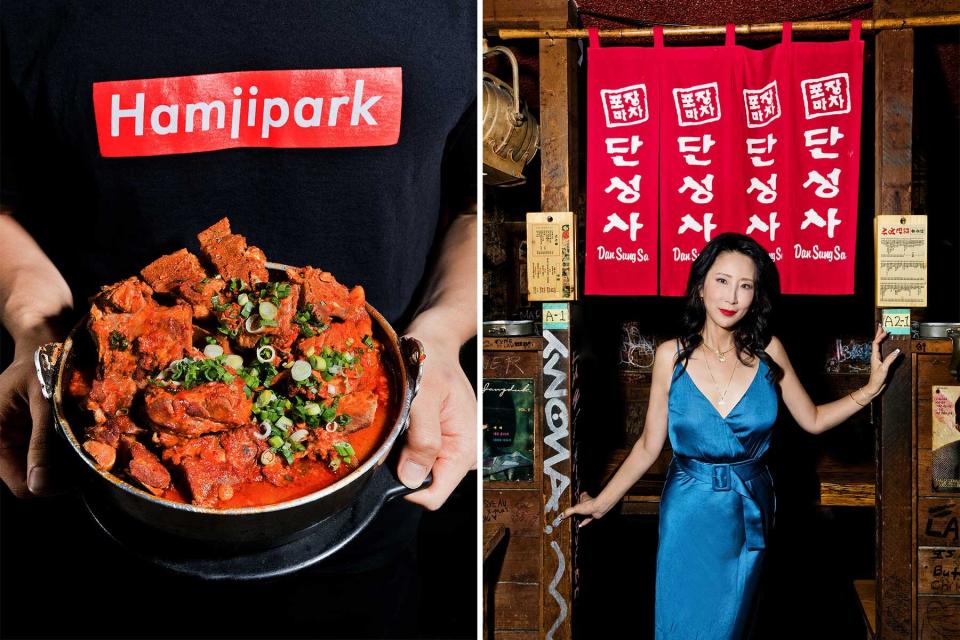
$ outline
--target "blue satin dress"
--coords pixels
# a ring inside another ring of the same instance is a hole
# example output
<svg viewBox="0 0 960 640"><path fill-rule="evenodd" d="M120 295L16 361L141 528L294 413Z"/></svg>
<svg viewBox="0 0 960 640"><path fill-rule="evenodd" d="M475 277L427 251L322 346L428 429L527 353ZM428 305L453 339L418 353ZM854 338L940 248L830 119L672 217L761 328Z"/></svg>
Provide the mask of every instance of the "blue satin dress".
<svg viewBox="0 0 960 640"><path fill-rule="evenodd" d="M766 364L760 360L750 387L724 418L695 385L686 370L673 380L669 394L668 432L674 454L666 478L660 508L656 582L656 639L661 640L738 640L745 635L757 589L768 533L773 523L775 500L772 478L760 458L767 452L778 407L778 398Z"/></svg>

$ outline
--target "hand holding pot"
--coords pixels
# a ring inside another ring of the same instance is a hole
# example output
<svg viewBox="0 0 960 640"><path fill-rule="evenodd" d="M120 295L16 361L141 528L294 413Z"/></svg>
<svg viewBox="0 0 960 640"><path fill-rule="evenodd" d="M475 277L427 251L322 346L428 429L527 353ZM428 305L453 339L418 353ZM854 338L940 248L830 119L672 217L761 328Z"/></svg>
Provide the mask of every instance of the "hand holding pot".
<svg viewBox="0 0 960 640"><path fill-rule="evenodd" d="M20 337L16 342L14 361L0 375L0 478L18 498L55 493L58 488L50 449L53 444L54 430L49 401L43 397L33 360L35 351L40 345L53 341L57 338L50 329L38 328Z"/></svg>
<svg viewBox="0 0 960 640"><path fill-rule="evenodd" d="M428 321L413 324L408 334L422 341L426 357L420 389L412 405L406 443L400 457L398 472L400 480L410 488L420 487L428 472L433 471L433 481L430 487L406 496L408 500L434 511L442 505L468 471L476 467L476 396L459 363L459 343L444 338L443 327L436 332Z"/></svg>

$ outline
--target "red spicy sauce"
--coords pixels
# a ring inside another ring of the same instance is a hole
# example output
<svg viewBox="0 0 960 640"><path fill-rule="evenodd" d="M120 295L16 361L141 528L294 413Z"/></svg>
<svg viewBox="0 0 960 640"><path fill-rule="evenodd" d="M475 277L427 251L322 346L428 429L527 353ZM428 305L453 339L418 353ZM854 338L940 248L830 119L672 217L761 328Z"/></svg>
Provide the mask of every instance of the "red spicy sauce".
<svg viewBox="0 0 960 640"><path fill-rule="evenodd" d="M392 425L387 422L393 411L389 394L384 383L378 391L379 402L373 422L369 427L344 435L344 439L350 443L356 455L356 466L342 464L336 472L332 471L326 461L315 461L304 458L296 460L293 465L288 467L292 482L284 486L276 486L262 478L253 482L246 482L233 485L233 496L228 500L219 500L215 508L226 509L265 506L299 498L321 490L348 475L367 460L383 441ZM190 503L189 498L182 493L174 483L170 488L164 491L161 497L175 502Z"/></svg>

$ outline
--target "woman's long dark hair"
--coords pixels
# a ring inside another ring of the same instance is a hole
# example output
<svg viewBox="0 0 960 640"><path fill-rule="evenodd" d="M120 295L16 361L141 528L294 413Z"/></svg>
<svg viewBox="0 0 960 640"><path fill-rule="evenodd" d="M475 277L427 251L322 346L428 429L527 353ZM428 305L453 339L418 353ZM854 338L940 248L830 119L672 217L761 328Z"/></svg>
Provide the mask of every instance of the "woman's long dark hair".
<svg viewBox="0 0 960 640"><path fill-rule="evenodd" d="M780 289L778 272L767 251L750 237L735 233L723 233L710 241L692 264L687 286L686 303L682 321L680 340L680 350L676 360L682 364L678 377L687 366L688 359L703 341L701 333L705 324L706 312L701 294L708 272L719 255L726 252L740 253L752 259L756 267L757 275L752 302L745 316L733 329L734 343L737 355L741 362L748 366L754 358L758 358L767 364L771 381L779 381L783 376L783 369L764 351L772 336L770 323L774 300L779 296Z"/></svg>

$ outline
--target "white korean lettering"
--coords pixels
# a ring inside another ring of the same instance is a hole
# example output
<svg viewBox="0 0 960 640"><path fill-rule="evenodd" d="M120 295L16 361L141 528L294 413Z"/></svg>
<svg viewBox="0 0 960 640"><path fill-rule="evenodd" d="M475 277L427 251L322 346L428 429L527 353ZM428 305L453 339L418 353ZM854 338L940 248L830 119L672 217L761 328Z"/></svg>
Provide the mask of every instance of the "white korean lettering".
<svg viewBox="0 0 960 640"><path fill-rule="evenodd" d="M706 204L712 201L714 194L712 193L714 174L707 174L701 182L696 181L693 177L687 176L683 178L683 185L679 188L678 193L683 193L691 189L690 200L698 204Z"/></svg>
<svg viewBox="0 0 960 640"><path fill-rule="evenodd" d="M686 164L694 166L703 166L710 165L713 160L697 158L694 154L699 153L707 154L712 146L717 145L709 133L703 136L682 136L677 139L680 153L687 154L683 156Z"/></svg>
<svg viewBox="0 0 960 640"><path fill-rule="evenodd" d="M757 201L764 204L769 204L775 201L777 197L776 186L777 178L777 174L772 173L766 184L754 176L751 178L750 185L746 191L748 195L756 191L758 192L756 196Z"/></svg>
<svg viewBox="0 0 960 640"><path fill-rule="evenodd" d="M838 141L845 137L840 131L838 126L832 126L828 128L812 129L804 131L805 146L814 159L834 159L839 157L839 153L823 151L823 145L835 146Z"/></svg>
<svg viewBox="0 0 960 640"><path fill-rule="evenodd" d="M824 219L815 209L810 209L804 212L805 218L800 227L801 230L806 230L811 224L820 228L827 227L828 237L833 239L835 227L841 223L841 220L836 217L838 210L837 208L828 208L827 213L827 219Z"/></svg>
<svg viewBox="0 0 960 640"><path fill-rule="evenodd" d="M808 188L813 185L818 185L815 190L815 194L821 198L833 198L837 196L839 192L838 184L841 172L841 168L836 168L825 177L818 171L815 170L808 172L808 179L802 184L803 188Z"/></svg>
<svg viewBox="0 0 960 640"><path fill-rule="evenodd" d="M754 231L758 230L765 233L769 232L770 242L775 241L776 229L783 225L777 221L777 212L770 212L767 222L755 214L750 217L750 224L746 230L746 234L751 235Z"/></svg>
<svg viewBox="0 0 960 640"><path fill-rule="evenodd" d="M643 228L644 224L639 222L639 212L631 212L629 216L629 225L616 213L610 214L607 219L608 221L603 229L603 233L608 233L613 229L617 229L621 231L629 231L631 241L636 241L636 235L639 230Z"/></svg>
<svg viewBox="0 0 960 640"><path fill-rule="evenodd" d="M616 196L620 202L628 204L636 202L641 197L639 192L641 176L636 175L627 183L617 177L613 177L610 182L609 186L605 189L605 193L610 193L615 190L621 191Z"/></svg>
<svg viewBox="0 0 960 640"><path fill-rule="evenodd" d="M774 164L774 159L765 160L759 156L772 153L773 148L778 141L772 134L768 134L765 138L749 138L746 140L747 148L747 152L754 167L764 167Z"/></svg>
<svg viewBox="0 0 960 640"><path fill-rule="evenodd" d="M606 152L609 157L613 160L614 166L622 167L635 166L639 165L639 160L626 160L624 154L636 155L637 150L644 144L640 137L636 135L625 138L605 138Z"/></svg>
<svg viewBox="0 0 960 640"><path fill-rule="evenodd" d="M710 242L712 231L718 227L711 222L713 213L704 214L702 223L689 214L684 215L681 220L682 224L678 228L678 234L682 235L688 231L703 232L705 241Z"/></svg>

